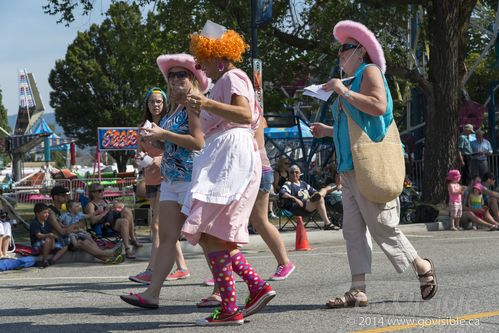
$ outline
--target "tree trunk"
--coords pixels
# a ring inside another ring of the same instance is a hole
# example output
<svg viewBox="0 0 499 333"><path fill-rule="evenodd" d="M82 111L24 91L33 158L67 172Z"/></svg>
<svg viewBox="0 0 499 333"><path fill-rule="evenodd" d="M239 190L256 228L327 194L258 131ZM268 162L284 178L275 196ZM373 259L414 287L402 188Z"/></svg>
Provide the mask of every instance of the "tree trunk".
<svg viewBox="0 0 499 333"><path fill-rule="evenodd" d="M430 58L429 69L429 80L432 84L432 88L427 100L427 119L424 156L423 189L423 201L433 203L439 203L444 201L446 197L446 175L449 168L457 167L458 102L460 90L459 62L459 45L461 29L459 25L460 7L455 0L444 0L442 1L433 1L429 19Z"/></svg>
<svg viewBox="0 0 499 333"><path fill-rule="evenodd" d="M124 172L126 171L126 167L129 157L130 159L130 154L126 151L110 151L110 154L112 158L116 161L119 173L120 172Z"/></svg>

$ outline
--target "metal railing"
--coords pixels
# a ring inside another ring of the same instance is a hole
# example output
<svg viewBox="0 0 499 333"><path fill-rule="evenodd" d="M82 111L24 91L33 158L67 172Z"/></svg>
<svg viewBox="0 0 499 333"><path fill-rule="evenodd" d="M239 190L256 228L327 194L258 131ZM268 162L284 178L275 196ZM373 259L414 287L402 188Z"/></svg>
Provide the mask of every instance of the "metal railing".
<svg viewBox="0 0 499 333"><path fill-rule="evenodd" d="M409 174L409 178L413 181L413 184L417 187L418 191L422 191L423 183L423 160L417 160L413 161L411 170ZM497 179L499 176L499 154L494 154L488 157L488 163L489 171L493 173Z"/></svg>
<svg viewBox="0 0 499 333"><path fill-rule="evenodd" d="M52 199L49 193L54 186L62 186L69 190L70 199L79 201L81 196L89 197L88 188L91 184L99 181L95 179L61 179L55 180L51 179L48 183L28 186L31 184L23 183L13 189L14 192L3 194L14 198L18 204L34 205L40 202L47 204L52 204ZM116 200L124 203L131 208L135 208L136 198L134 187L137 178L111 178L109 179L104 179L100 182L104 189L104 198L110 200Z"/></svg>

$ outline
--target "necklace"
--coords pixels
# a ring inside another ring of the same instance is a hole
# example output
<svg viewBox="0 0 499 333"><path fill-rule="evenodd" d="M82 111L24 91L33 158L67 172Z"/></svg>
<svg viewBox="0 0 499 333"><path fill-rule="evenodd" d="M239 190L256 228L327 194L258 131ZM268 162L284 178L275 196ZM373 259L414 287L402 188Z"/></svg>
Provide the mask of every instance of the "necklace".
<svg viewBox="0 0 499 333"><path fill-rule="evenodd" d="M174 115L180 110L183 109L183 105L179 104L178 104L174 111L170 111L167 116L168 116L167 118L169 119Z"/></svg>

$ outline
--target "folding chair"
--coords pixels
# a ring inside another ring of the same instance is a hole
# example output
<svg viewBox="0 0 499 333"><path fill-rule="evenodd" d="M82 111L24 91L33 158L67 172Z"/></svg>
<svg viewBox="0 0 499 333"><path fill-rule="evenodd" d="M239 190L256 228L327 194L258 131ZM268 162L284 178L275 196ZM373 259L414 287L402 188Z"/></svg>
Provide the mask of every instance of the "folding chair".
<svg viewBox="0 0 499 333"><path fill-rule="evenodd" d="M320 225L319 225L317 221L320 217L318 211L316 210L314 210L311 214L307 216L303 216L304 220L304 225L306 229L309 226L307 225L311 223L315 224L315 228L320 229L318 230L322 229Z"/></svg>
<svg viewBox="0 0 499 333"><path fill-rule="evenodd" d="M291 226L290 230L296 230L296 224L295 215L290 211L284 208L283 208L281 200L276 201L278 209L279 225L279 230L282 231L289 223ZM304 226L307 227L309 223L313 223L318 229L322 229L318 223L316 218L316 214L318 214L317 209L309 214L302 216L304 222ZM282 222L284 219L284 223Z"/></svg>
<svg viewBox="0 0 499 333"><path fill-rule="evenodd" d="M343 212L341 192L335 191L325 197L326 209L327 213L330 220L333 224L341 228L343 223L342 218L343 220Z"/></svg>
<svg viewBox="0 0 499 333"><path fill-rule="evenodd" d="M289 230L296 230L296 222L294 219L294 215L289 211L283 208L281 208L278 215L279 219L279 231L283 231L286 226L286 225L290 224L291 225L291 229ZM283 224L282 221L284 218L285 222Z"/></svg>

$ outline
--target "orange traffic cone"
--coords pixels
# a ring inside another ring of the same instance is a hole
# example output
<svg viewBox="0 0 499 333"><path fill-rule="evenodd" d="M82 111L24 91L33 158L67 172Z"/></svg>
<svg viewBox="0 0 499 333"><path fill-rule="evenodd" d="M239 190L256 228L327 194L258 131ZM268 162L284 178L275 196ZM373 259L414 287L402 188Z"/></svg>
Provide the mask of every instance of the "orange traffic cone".
<svg viewBox="0 0 499 333"><path fill-rule="evenodd" d="M301 216L295 216L296 224L297 222L296 231L296 239L295 250L298 251L307 251L311 250L305 228L303 220Z"/></svg>

